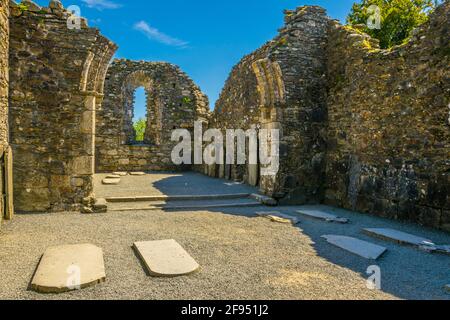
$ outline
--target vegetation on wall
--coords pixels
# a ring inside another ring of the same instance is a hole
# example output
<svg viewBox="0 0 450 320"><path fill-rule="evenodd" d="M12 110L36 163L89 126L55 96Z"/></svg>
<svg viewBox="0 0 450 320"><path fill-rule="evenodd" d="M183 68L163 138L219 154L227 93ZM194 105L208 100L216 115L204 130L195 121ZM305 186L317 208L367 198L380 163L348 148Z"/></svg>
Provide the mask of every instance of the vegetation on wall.
<svg viewBox="0 0 450 320"><path fill-rule="evenodd" d="M132 124L135 130L136 134L135 141L140 142L142 142L144 139L144 135L146 127L146 121L144 118L140 118Z"/></svg>
<svg viewBox="0 0 450 320"><path fill-rule="evenodd" d="M430 13L441 1L431 0L362 0L361 3L354 4L350 13L347 18L347 23L354 25L366 25L362 30L374 38L380 40L380 47L386 49L404 43L409 37L412 30L426 21ZM373 21L375 11L370 8L375 5L379 8L380 22L380 29L369 28L368 21Z"/></svg>

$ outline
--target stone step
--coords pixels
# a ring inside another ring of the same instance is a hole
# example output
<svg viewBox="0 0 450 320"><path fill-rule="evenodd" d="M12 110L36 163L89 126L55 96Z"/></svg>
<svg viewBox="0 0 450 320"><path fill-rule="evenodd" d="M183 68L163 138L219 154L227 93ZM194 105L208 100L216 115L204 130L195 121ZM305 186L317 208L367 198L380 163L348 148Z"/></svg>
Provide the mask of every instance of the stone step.
<svg viewBox="0 0 450 320"><path fill-rule="evenodd" d="M194 210L237 207L254 207L261 206L261 202L248 198L240 198L238 199L225 199L203 200L193 200L161 201L157 202L153 201L123 202L113 202L108 204L108 211L125 211L148 210L148 211L155 210Z"/></svg>
<svg viewBox="0 0 450 320"><path fill-rule="evenodd" d="M250 197L250 193L237 193L235 194L222 194L200 195L166 195L144 196L138 196L116 197L107 197L106 200L108 203L125 202L140 202L147 201L145 202L156 201L154 202L161 201L173 201L196 200L206 200L229 199L233 199L246 198Z"/></svg>

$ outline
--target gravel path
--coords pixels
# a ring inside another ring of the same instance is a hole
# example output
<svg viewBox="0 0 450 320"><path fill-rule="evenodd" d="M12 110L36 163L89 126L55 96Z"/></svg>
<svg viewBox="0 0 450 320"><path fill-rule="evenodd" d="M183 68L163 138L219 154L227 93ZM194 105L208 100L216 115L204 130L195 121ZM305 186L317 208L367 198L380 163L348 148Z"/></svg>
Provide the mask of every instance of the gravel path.
<svg viewBox="0 0 450 320"><path fill-rule="evenodd" d="M226 210L231 215L218 212L176 212L168 213L160 211L113 212L95 215L83 215L76 213L63 213L20 215L2 227L0 234L0 299L390 299L399 298L386 292L367 290L365 282L365 274L339 265L319 255L310 236L301 229L290 225L274 223L266 219L247 216L262 208L238 208ZM48 246L76 243L90 243L103 247L107 276L107 282L80 291L56 295L43 295L27 290L28 286L41 255ZM131 248L133 241L164 239L176 239L201 265L201 271L191 276L168 279L153 278L147 276Z"/></svg>

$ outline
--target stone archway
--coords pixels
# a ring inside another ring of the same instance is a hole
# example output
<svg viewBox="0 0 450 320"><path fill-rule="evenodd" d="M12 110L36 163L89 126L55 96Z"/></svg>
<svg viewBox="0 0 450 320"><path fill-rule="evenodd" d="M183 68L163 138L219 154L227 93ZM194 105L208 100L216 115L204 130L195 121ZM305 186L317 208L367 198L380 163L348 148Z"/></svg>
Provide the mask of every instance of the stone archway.
<svg viewBox="0 0 450 320"><path fill-rule="evenodd" d="M97 111L98 116L96 138L96 172L127 171L172 170L180 170L179 166L172 164L171 157L171 151L177 143L170 140L173 129L186 129L193 131L195 119L206 118L209 112L207 98L187 75L176 66L168 63L136 61L121 59L113 61L106 75L105 92L105 99L102 105ZM136 88L143 86L147 95L147 126L144 138L145 144L133 144L134 131L132 125L133 94Z"/></svg>
<svg viewBox="0 0 450 320"><path fill-rule="evenodd" d="M260 146L266 150L270 155L270 146L273 139L270 135L270 130L275 129L282 130L282 112L279 106L285 102L285 86L281 69L279 63L266 58L252 62L252 68L257 80L257 90L259 95L260 111L260 129L266 129L269 136L266 137L266 146L259 141ZM260 189L265 193L271 195L274 193L277 180L277 176L265 175L261 174L262 167L253 165L249 165L248 170L249 182L254 183L259 180ZM281 138L282 132L279 133Z"/></svg>

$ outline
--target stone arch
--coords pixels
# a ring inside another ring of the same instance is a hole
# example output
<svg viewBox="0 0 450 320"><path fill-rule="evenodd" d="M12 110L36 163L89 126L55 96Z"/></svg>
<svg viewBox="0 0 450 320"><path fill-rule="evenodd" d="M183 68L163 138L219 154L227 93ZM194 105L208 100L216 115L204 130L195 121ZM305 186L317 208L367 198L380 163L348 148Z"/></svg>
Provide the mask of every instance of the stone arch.
<svg viewBox="0 0 450 320"><path fill-rule="evenodd" d="M176 170L171 161L171 149L177 144L171 141L171 134L173 129L184 129L193 130L195 120L199 118L206 118L209 111L207 98L187 75L176 66L168 63L139 61L133 61L122 59L113 61L107 72L105 86L105 99L102 106L98 111L96 140L97 144L97 172L120 170ZM135 89L142 86L146 90L147 98L147 127L144 139L145 143L140 145L130 143L130 136L134 136L131 126L133 99Z"/></svg>
<svg viewBox="0 0 450 320"><path fill-rule="evenodd" d="M259 129L263 129L267 130L268 134L266 138L266 144L259 140L258 135L258 144L260 148L265 148L267 153L269 151L273 138L270 134L270 130L277 129L281 131L282 113L280 106L285 103L285 98L286 94L282 71L278 61L272 61L267 58L257 60L252 63L252 68L257 81L257 91L259 95L259 107L260 111L259 124ZM258 165L249 165L247 170L249 183L254 185L259 184L262 190L269 193L273 192L274 185L276 180L275 176L262 175L261 172L263 168Z"/></svg>

